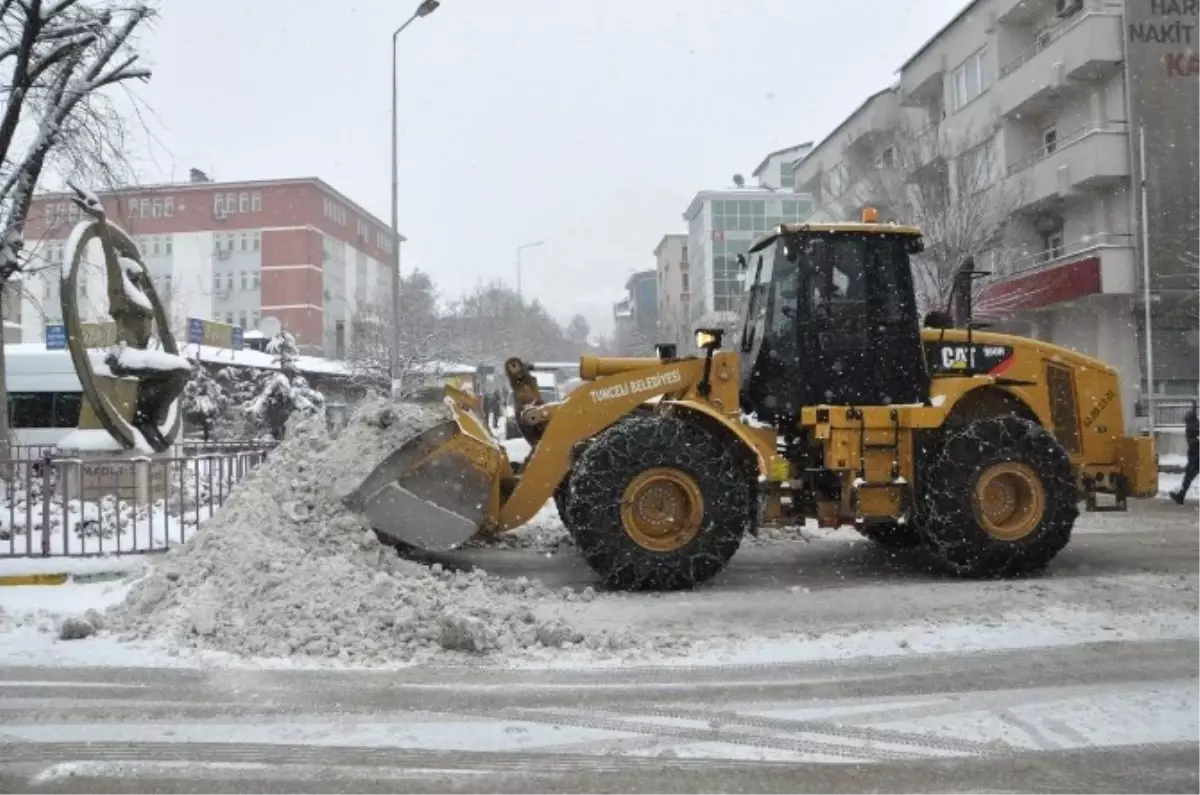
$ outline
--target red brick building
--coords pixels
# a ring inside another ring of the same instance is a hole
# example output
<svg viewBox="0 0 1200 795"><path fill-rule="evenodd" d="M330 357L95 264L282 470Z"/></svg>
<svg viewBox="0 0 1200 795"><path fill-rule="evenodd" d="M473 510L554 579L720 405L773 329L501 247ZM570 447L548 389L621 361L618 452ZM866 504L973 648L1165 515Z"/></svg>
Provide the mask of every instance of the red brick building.
<svg viewBox="0 0 1200 795"><path fill-rule="evenodd" d="M391 235L387 225L321 179L311 178L215 183L195 169L188 183L142 186L100 195L112 219L136 237L175 325L188 315L237 324L248 330L258 328L265 317L276 317L306 352L341 357L353 332L352 318L370 304L378 304L385 314L390 294ZM80 213L67 194L45 194L36 198L25 233L31 247L50 264L62 261L62 244ZM22 307L23 338L27 341L41 340L42 327L58 315L57 269L48 269L41 300Z"/></svg>

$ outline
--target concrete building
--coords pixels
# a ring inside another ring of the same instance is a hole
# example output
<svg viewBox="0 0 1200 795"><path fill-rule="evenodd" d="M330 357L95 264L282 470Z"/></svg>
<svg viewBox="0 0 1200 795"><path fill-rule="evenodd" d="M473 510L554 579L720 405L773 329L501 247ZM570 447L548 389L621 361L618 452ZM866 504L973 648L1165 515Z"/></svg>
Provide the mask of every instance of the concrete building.
<svg viewBox="0 0 1200 795"><path fill-rule="evenodd" d="M1121 370L1130 412L1145 390L1141 243L1148 242L1156 394L1195 396L1198 387L1197 310L1198 103L1195 4L1158 0L974 0L902 66L897 85L871 97L796 167L794 185L816 197L816 217L854 217L863 204L882 204L881 213L913 211L912 206L887 207L890 196L911 197L915 185L940 186L948 206L984 208L1002 218L992 239L979 242L976 262L993 273L977 301L982 315L1000 326L1098 356ZM927 235L965 235L978 220L961 208L937 219L899 218L926 226ZM1147 226L1142 229L1138 164L1143 131L1147 166Z"/></svg>
<svg viewBox="0 0 1200 795"><path fill-rule="evenodd" d="M653 346L658 342L659 324L657 285L657 272L653 270L644 270L631 274L625 285L627 297L614 305L615 340L619 355L653 355Z"/></svg>
<svg viewBox="0 0 1200 795"><path fill-rule="evenodd" d="M796 166L808 156L813 148L813 142L807 142L777 150L766 155L752 173L761 187L775 189L793 190L794 186L792 174Z"/></svg>
<svg viewBox="0 0 1200 795"><path fill-rule="evenodd" d="M688 310L690 297L687 234L666 234L660 241L653 251L656 262L659 333L657 342L675 343L683 348L690 344L691 333L688 324Z"/></svg>
<svg viewBox="0 0 1200 795"><path fill-rule="evenodd" d="M389 305L392 240L388 225L318 178L217 183L193 169L191 182L138 187L100 196L111 219L135 237L178 335L190 315L257 330L265 317L275 317L294 336L303 352L341 358L352 339L355 313L373 303ZM42 341L44 325L61 321L58 275L65 240L80 213L66 194L37 196L25 231L32 253L50 267L31 278L20 316L24 341ZM87 256L90 264L79 285L84 315L107 306L89 306L88 296L103 296L105 285L98 247Z"/></svg>
<svg viewBox="0 0 1200 795"><path fill-rule="evenodd" d="M731 327L736 325L738 306L743 287L736 258L748 250L754 239L778 224L806 219L812 211L812 197L782 189L742 187L696 193L683 216L688 225L687 244L689 276L689 331L704 327Z"/></svg>
<svg viewBox="0 0 1200 795"><path fill-rule="evenodd" d="M743 285L736 260L737 256L746 252L755 238L778 224L806 219L812 211L811 196L796 193L793 187L793 170L813 150L812 142L806 142L768 153L752 172L758 183L756 187L746 187L740 174L734 176L735 188L701 191L694 196L683 216L688 225L686 245L689 275L687 338L697 327L732 327L736 324L738 307Z"/></svg>

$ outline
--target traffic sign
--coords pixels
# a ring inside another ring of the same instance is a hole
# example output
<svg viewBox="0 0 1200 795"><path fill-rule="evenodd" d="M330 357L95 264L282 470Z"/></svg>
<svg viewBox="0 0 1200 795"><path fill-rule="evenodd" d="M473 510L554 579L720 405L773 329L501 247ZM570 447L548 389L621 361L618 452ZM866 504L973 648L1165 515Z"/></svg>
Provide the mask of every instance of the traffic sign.
<svg viewBox="0 0 1200 795"><path fill-rule="evenodd" d="M51 325L46 325L44 334L46 350L62 350L67 348L67 337L65 324L53 324Z"/></svg>

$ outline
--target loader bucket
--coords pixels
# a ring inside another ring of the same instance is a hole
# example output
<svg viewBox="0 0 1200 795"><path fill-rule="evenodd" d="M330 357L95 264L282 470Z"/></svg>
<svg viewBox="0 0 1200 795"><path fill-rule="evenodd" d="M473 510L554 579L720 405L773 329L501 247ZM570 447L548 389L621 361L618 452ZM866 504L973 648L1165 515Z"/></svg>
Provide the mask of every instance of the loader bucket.
<svg viewBox="0 0 1200 795"><path fill-rule="evenodd" d="M472 538L489 518L495 487L508 457L472 413L447 399L455 418L422 433L391 454L373 470L359 487L344 499L345 505L365 516L376 531L392 540L428 551L444 551L455 547Z"/></svg>

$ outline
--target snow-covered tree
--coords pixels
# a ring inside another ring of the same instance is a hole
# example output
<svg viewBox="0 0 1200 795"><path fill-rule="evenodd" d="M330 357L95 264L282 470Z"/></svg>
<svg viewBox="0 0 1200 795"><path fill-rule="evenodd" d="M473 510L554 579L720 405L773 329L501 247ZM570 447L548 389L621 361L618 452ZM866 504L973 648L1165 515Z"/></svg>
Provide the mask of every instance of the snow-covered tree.
<svg viewBox="0 0 1200 795"><path fill-rule="evenodd" d="M278 371L268 371L259 378L257 395L245 405L245 413L259 428L267 431L276 440L282 439L289 419L296 412L313 415L323 413L325 403L324 396L310 386L298 369L299 353L294 337L284 329L267 344L266 351L272 355Z"/></svg>
<svg viewBox="0 0 1200 795"><path fill-rule="evenodd" d="M284 329L269 341L266 347L266 352L272 356L274 362L281 372L291 378L298 373L297 363L300 354L294 336Z"/></svg>
<svg viewBox="0 0 1200 795"><path fill-rule="evenodd" d="M182 399L185 422L202 429L206 443L215 435L216 429L227 407L228 399L218 380L209 375L205 368L197 363L192 376L185 387Z"/></svg>
<svg viewBox="0 0 1200 795"><path fill-rule="evenodd" d="M281 371L273 371L265 374L261 380L259 394L248 403L245 410L261 429L265 430L276 440L282 440L289 419L297 412L308 415L318 415L324 411L325 400L323 395L311 387L303 376L297 374L290 378Z"/></svg>
<svg viewBox="0 0 1200 795"><path fill-rule="evenodd" d="M91 181L101 175L110 177L126 163L122 120L106 93L111 87L136 79L147 79L151 72L136 65L138 57L130 45L132 34L153 13L142 3L121 4L99 0L0 0L0 149L0 291L12 289L31 260L25 251L24 228L35 193L47 168L59 177ZM3 351L0 345L0 443L6 450L9 438Z"/></svg>

